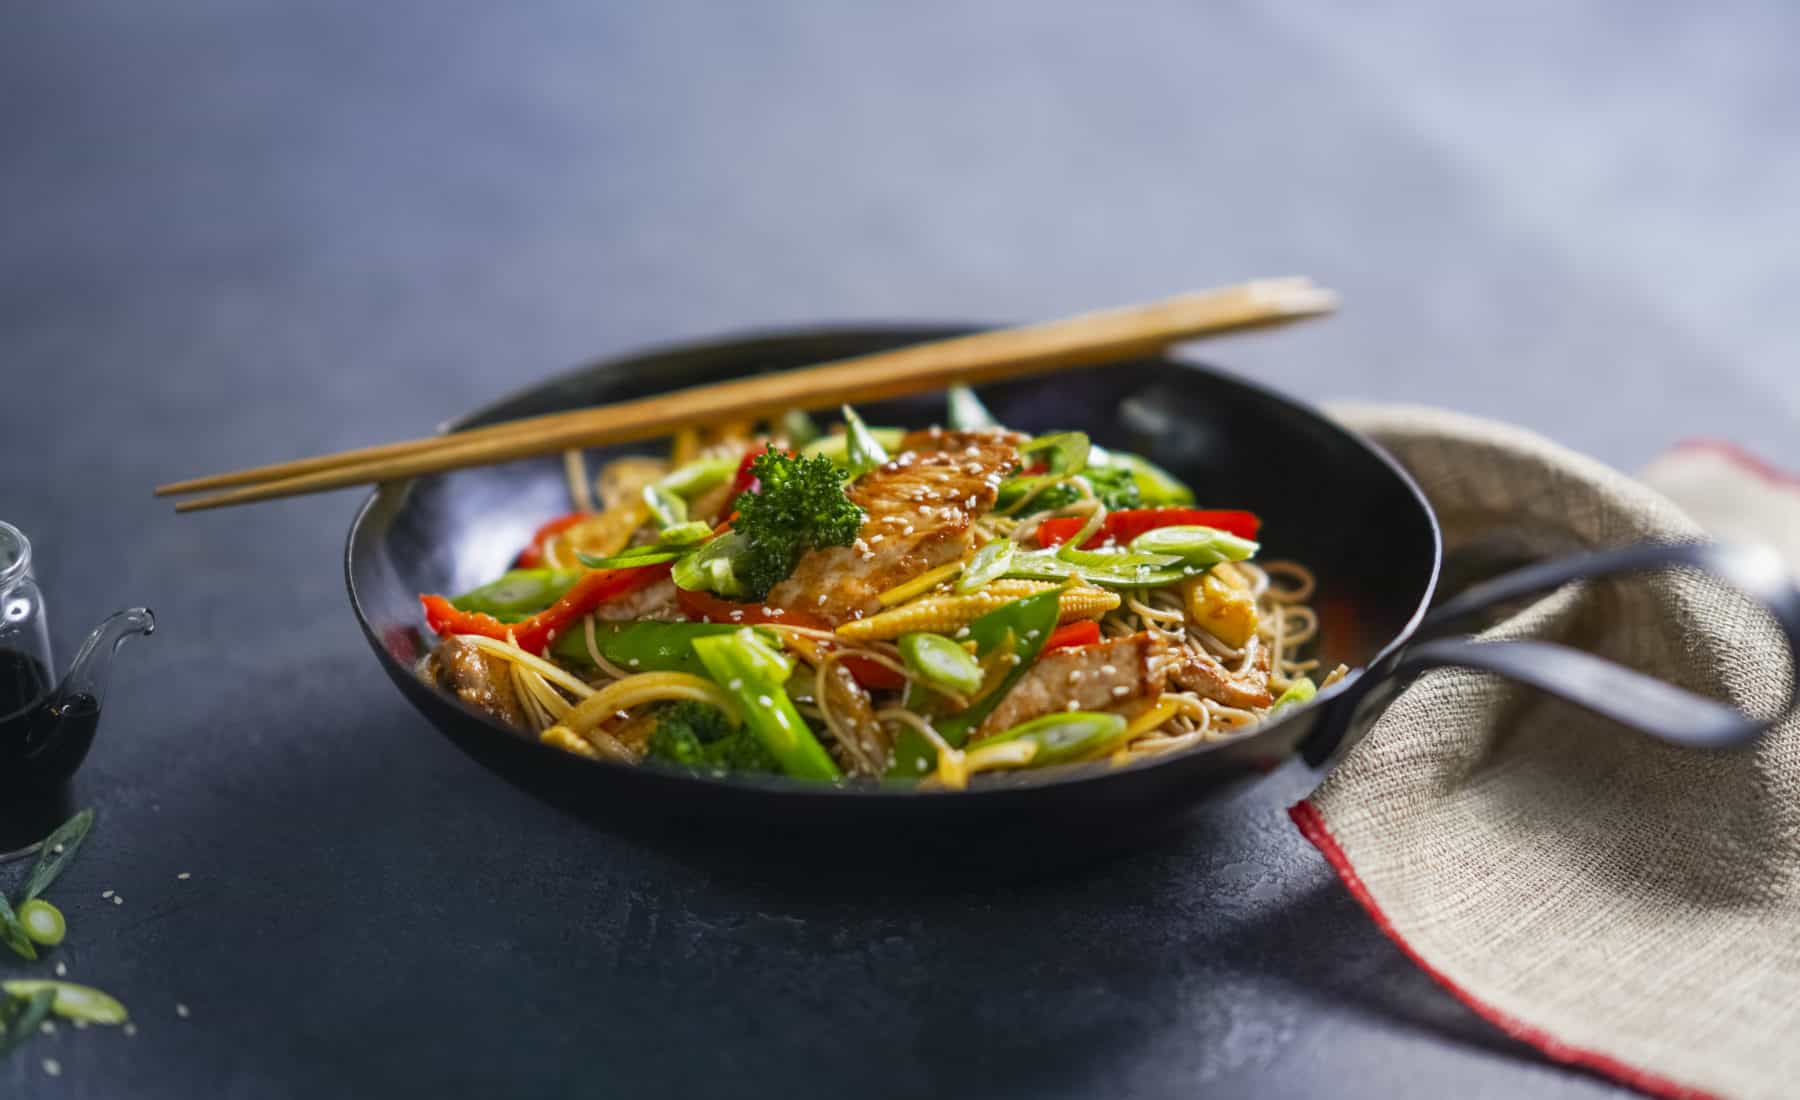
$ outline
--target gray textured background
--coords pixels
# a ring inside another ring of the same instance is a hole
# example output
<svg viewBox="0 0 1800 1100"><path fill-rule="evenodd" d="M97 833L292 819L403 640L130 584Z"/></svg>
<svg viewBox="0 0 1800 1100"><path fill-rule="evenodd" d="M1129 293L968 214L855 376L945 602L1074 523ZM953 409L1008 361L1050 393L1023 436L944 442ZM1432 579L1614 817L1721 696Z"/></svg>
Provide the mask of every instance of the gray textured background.
<svg viewBox="0 0 1800 1100"><path fill-rule="evenodd" d="M489 778L425 730L367 657L344 605L337 565L347 495L174 521L147 486L195 472L411 434L552 369L649 342L821 319L1029 319L1263 274L1306 273L1344 292L1346 311L1331 323L1214 346L1212 359L1304 396L1423 400L1518 421L1629 469L1682 435L1724 435L1796 465L1800 74L1789 55L1800 21L1792 6L1311 4L854 4L48 3L0 2L0 514L34 535L65 655L87 623L124 602L152 603L164 629L130 652L82 791L106 815L94 848L65 881L72 970L131 1002L143 1034L64 1033L0 1069L7 1095L184 1096L488 1091L604 1095L674 1088L730 1094L1027 1092L1036 1095L1599 1094L1606 1085L1536 1063L1453 1004L1372 931L1279 813L1305 786L1291 771L1199 815L1163 850L1028 890L872 897L726 881L570 825Z"/></svg>

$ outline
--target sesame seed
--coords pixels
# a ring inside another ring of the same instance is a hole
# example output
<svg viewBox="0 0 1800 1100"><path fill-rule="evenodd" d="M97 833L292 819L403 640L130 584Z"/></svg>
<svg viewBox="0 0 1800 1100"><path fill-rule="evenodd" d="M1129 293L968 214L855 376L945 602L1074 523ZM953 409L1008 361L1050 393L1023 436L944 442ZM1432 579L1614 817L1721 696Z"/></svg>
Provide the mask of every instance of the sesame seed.
<svg viewBox="0 0 1800 1100"><path fill-rule="evenodd" d="M104 899L109 899L114 895L114 891L110 889L102 891L100 896Z"/></svg>
<svg viewBox="0 0 1800 1100"><path fill-rule="evenodd" d="M122 1030L124 1035L128 1037L134 1037L137 1033L137 1029L134 1023L127 1022L123 1026Z"/></svg>
<svg viewBox="0 0 1800 1100"><path fill-rule="evenodd" d="M738 609L734 609L729 614L729 616L734 622L743 620L744 611Z"/></svg>
<svg viewBox="0 0 1800 1100"><path fill-rule="evenodd" d="M177 1003L176 1008L176 1012L179 1017L185 1019L190 1018L190 1011L188 1007L185 1003Z"/></svg>
<svg viewBox="0 0 1800 1100"><path fill-rule="evenodd" d="M819 606L823 606L827 601L827 594L821 593L815 603Z"/></svg>
<svg viewBox="0 0 1800 1100"><path fill-rule="evenodd" d="M760 705L764 707L772 707L774 702L771 696L764 694L758 696L757 700Z"/></svg>
<svg viewBox="0 0 1800 1100"><path fill-rule="evenodd" d="M52 850L54 854L63 854L65 850L64 844L59 842L53 846Z"/></svg>
<svg viewBox="0 0 1800 1100"><path fill-rule="evenodd" d="M60 1076L61 1072L61 1065L55 1058L45 1058L42 1062L42 1067L44 1072L47 1076L54 1077Z"/></svg>
<svg viewBox="0 0 1800 1100"><path fill-rule="evenodd" d="M1026 637L1029 639L1037 639L1040 635L1040 630L1034 629L1027 632Z"/></svg>
<svg viewBox="0 0 1800 1100"><path fill-rule="evenodd" d="M1080 669L1071 669L1068 675L1068 682L1071 684L1079 683L1083 678L1083 671Z"/></svg>
<svg viewBox="0 0 1800 1100"><path fill-rule="evenodd" d="M47 1036L56 1034L57 1030L57 1026L53 1021L46 1019L39 1026L39 1032Z"/></svg>
<svg viewBox="0 0 1800 1100"><path fill-rule="evenodd" d="M953 636L957 638L965 638L969 636L971 632L969 627L965 625L957 630Z"/></svg>
<svg viewBox="0 0 1800 1100"><path fill-rule="evenodd" d="M180 872L176 877L180 880L189 880L192 875L188 872Z"/></svg>
<svg viewBox="0 0 1800 1100"><path fill-rule="evenodd" d="M743 686L743 680L740 678L734 678L729 681L727 686L732 690L740 690Z"/></svg>
<svg viewBox="0 0 1800 1100"><path fill-rule="evenodd" d="M629 667L636 668L641 665L640 659L634 657L634 658L629 659L627 663Z"/></svg>
<svg viewBox="0 0 1800 1100"><path fill-rule="evenodd" d="M1078 701L1074 700L1069 700L1065 707L1065 711L1072 712L1079 710L1080 705Z"/></svg>
<svg viewBox="0 0 1800 1100"><path fill-rule="evenodd" d="M886 536L882 534L878 534L869 540L870 545L881 542Z"/></svg>
<svg viewBox="0 0 1800 1100"><path fill-rule="evenodd" d="M913 524L907 523L902 529L902 534L909 534L913 533L915 529Z"/></svg>
<svg viewBox="0 0 1800 1100"><path fill-rule="evenodd" d="M54 967L55 974L59 977L63 977L67 975L67 967L65 963L59 960Z"/></svg>
<svg viewBox="0 0 1800 1100"><path fill-rule="evenodd" d="M1114 675L1117 671L1115 666L1109 663L1101 666L1101 673L1107 675Z"/></svg>
<svg viewBox="0 0 1800 1100"><path fill-rule="evenodd" d="M1122 697L1130 693L1130 688L1126 685L1116 685L1111 690L1111 694L1115 697Z"/></svg>
<svg viewBox="0 0 1800 1100"><path fill-rule="evenodd" d="M783 617L786 613L784 608L777 607L770 609L768 613L770 617L775 618Z"/></svg>
<svg viewBox="0 0 1800 1100"><path fill-rule="evenodd" d="M114 905L122 905L123 901L122 897L116 894L111 899Z"/></svg>

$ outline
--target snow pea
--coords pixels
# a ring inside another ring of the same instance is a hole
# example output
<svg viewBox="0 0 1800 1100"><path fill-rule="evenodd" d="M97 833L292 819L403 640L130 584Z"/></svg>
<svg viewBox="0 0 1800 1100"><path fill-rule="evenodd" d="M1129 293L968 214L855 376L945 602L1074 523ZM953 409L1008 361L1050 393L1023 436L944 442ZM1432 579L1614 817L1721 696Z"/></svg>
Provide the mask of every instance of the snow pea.
<svg viewBox="0 0 1800 1100"><path fill-rule="evenodd" d="M471 590L453 599L451 605L461 611L485 613L503 619L509 616L527 616L546 609L564 594L582 575L581 570L569 571L547 569L521 569L509 571L497 580Z"/></svg>
<svg viewBox="0 0 1800 1100"><path fill-rule="evenodd" d="M734 623L709 623L640 621L627 623L595 623L595 642L603 658L631 672L674 671L704 676L705 669L691 647L695 639L732 634L744 627ZM580 626L558 636L551 648L551 655L559 661L582 666L591 666L592 660L587 648L585 626ZM759 631L778 644L779 637L774 631Z"/></svg>
<svg viewBox="0 0 1800 1100"><path fill-rule="evenodd" d="M841 778L842 773L795 708L784 687L793 669L792 662L755 630L742 626L726 634L694 638L691 647L713 680L735 698L747 724L775 758L785 774L793 778L830 781Z"/></svg>

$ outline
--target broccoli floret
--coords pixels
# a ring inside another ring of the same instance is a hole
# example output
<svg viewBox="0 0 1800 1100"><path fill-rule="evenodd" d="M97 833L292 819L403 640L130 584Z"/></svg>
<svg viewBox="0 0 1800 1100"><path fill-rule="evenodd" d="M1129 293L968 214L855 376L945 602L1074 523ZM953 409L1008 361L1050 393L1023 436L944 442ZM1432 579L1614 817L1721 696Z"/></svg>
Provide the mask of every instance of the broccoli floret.
<svg viewBox="0 0 1800 1100"><path fill-rule="evenodd" d="M740 494L733 505L738 514L731 527L743 540L733 553L732 570L742 593L733 597L749 601L762 600L771 588L791 574L801 556L809 550L830 546L848 546L855 540L865 515L845 494L839 471L826 456L796 458L770 447L755 459L750 470L760 483L759 491Z"/></svg>
<svg viewBox="0 0 1800 1100"><path fill-rule="evenodd" d="M732 729L726 715L714 706L692 701L680 701L663 705L656 711L657 723L646 748L648 757L693 770L710 772L721 771L780 773L781 769L772 755L747 725Z"/></svg>
<svg viewBox="0 0 1800 1100"><path fill-rule="evenodd" d="M1116 466L1090 466L1081 473L1108 510L1119 510L1139 507L1142 502L1140 487L1127 468ZM1060 508L1083 498L1077 487L1066 483L1049 487L1033 499L1030 510Z"/></svg>

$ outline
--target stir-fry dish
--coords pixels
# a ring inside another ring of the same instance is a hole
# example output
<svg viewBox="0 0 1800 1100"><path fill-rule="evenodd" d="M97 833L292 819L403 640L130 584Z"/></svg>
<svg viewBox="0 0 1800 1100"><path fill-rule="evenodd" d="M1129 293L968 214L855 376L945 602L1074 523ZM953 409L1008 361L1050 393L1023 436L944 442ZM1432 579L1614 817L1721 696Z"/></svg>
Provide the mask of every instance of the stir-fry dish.
<svg viewBox="0 0 1800 1100"><path fill-rule="evenodd" d="M1257 561L1259 518L1250 511L1195 507L1192 491L1136 454L1096 447L1079 431L1030 436L999 426L971 390L951 390L946 428L872 429L847 407L840 428L823 435L806 415L791 413L759 435L751 423L677 433L669 459L630 456L609 462L591 484L581 454L567 456L575 511L541 527L504 577L458 596L422 595L428 626L442 639L420 666L421 675L525 734L583 758L668 765L706 774L765 773L828 783L858 778L961 789L977 773L1101 760L1126 761L1236 735L1283 707L1311 698L1317 662L1300 655L1317 630L1311 573L1296 563Z"/></svg>

